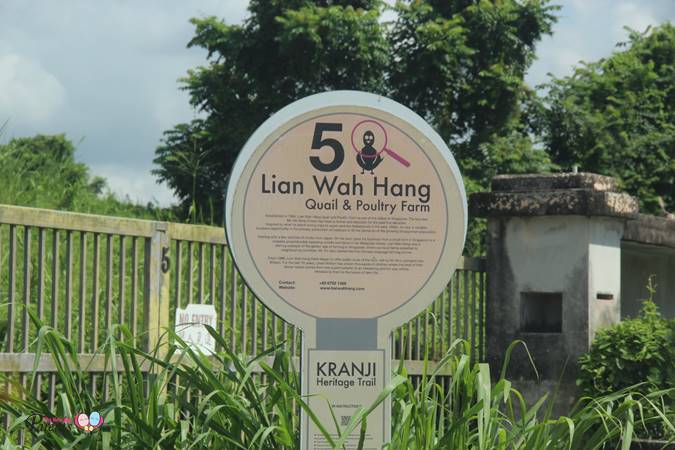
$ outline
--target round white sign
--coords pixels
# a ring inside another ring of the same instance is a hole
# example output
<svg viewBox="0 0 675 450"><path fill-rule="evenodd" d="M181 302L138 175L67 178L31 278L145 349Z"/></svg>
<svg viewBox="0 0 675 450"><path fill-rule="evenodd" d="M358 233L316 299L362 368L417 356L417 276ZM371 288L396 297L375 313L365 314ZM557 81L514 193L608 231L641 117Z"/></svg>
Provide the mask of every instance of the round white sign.
<svg viewBox="0 0 675 450"><path fill-rule="evenodd" d="M226 195L226 235L235 263L252 291L273 310L290 322L299 323L293 317L366 319L399 316L401 323L423 308L441 292L453 272L464 245L467 219L466 196L457 166L447 146L426 122L409 109L387 98L362 92L336 91L307 97L286 107L267 120L246 143L233 168Z"/></svg>

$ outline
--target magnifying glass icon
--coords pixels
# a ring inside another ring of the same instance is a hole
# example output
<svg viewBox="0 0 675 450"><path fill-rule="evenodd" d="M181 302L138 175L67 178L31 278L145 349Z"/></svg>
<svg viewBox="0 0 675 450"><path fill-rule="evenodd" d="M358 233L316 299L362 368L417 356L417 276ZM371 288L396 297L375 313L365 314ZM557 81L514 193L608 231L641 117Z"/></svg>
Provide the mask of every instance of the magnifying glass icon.
<svg viewBox="0 0 675 450"><path fill-rule="evenodd" d="M353 129L351 135L351 144L354 149L358 154L362 154L361 150L359 150L355 143L354 138L357 128L363 124L367 123L371 123L377 125L383 132L385 141L382 149L378 151L378 156L383 152L385 152L394 159L406 167L410 167L411 163L404 158L393 150L388 148L387 149L388 137L386 131L382 124L374 120L370 119L365 119L356 124Z"/></svg>

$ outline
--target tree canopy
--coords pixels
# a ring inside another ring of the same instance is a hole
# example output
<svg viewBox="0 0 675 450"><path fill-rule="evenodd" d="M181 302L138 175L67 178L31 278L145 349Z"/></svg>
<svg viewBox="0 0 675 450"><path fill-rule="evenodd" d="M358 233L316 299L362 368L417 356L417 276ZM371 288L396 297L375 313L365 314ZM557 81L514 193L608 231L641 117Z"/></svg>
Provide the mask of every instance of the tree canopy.
<svg viewBox="0 0 675 450"><path fill-rule="evenodd" d="M107 190L105 179L91 175L87 166L75 160L75 146L64 134L56 135L41 135L12 139L6 144L0 144L0 204L8 204L82 212L146 218L165 217L169 214L152 205L135 205L128 200L121 200Z"/></svg>
<svg viewBox="0 0 675 450"><path fill-rule="evenodd" d="M571 76L553 79L547 86L548 91L544 99L544 108L539 115L543 140L550 157L564 169L577 164L581 170L618 177L621 188L640 199L642 211L658 213L675 210L675 27L667 23L644 33L631 32L629 40L621 49L605 59L579 66Z"/></svg>
<svg viewBox="0 0 675 450"><path fill-rule="evenodd" d="M466 177L470 191L483 187L496 171L537 171L549 167L546 155L531 145L523 106L532 95L523 82L525 72L534 59L535 45L544 34L551 32L554 8L545 0L442 0L422 0L396 3L394 22L388 23L381 18L385 4L378 0L252 0L249 5L249 17L240 25L231 25L215 17L191 19L196 28L195 35L188 45L206 48L208 64L191 70L181 81L201 117L168 130L156 152L156 175L173 189L185 207L202 211L201 219L220 218L222 191L226 177L240 149L256 127L284 105L307 95L328 90L353 89L385 94L410 107L428 120L451 146Z"/></svg>

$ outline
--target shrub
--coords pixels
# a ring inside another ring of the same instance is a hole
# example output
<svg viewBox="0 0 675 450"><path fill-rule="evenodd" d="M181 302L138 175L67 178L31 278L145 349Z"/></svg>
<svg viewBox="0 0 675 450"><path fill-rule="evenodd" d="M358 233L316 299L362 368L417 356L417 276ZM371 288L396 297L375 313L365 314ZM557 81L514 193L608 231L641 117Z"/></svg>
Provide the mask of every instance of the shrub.
<svg viewBox="0 0 675 450"><path fill-rule="evenodd" d="M650 292L650 299L644 301L639 317L626 320L598 332L589 352L580 357L581 374L578 383L584 395L600 395L610 393L634 385L640 384L636 389L644 393L653 390L673 387L675 379L675 320L669 321L662 317L652 299L653 286L650 278L647 288Z"/></svg>
<svg viewBox="0 0 675 450"><path fill-rule="evenodd" d="M670 402L666 402L664 406L668 407L675 399L672 389L675 384L675 321L663 318L652 300L655 290L650 276L647 286L650 296L644 302L639 316L601 330L597 333L589 352L580 357L580 375L577 381L581 394L592 397L606 395L629 388L633 393L646 394L660 390L671 389ZM671 417L675 411L671 406L668 409ZM661 434L662 430L654 429L655 434Z"/></svg>

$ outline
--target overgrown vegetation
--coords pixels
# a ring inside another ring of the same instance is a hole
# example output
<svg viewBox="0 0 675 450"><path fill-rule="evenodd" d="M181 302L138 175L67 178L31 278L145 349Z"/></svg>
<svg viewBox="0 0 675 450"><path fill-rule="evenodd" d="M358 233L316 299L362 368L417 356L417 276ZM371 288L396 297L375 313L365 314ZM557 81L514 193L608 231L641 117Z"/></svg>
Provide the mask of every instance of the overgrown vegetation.
<svg viewBox="0 0 675 450"><path fill-rule="evenodd" d="M210 357L195 353L173 334L174 344L162 355L159 347L149 354L134 346L134 339L124 327L112 328L104 348L110 380L111 393L109 401L91 393L89 375L83 372L72 344L54 329L42 326L39 334L37 360L42 352L49 352L56 363L59 395L53 411L35 397L36 371L32 375L29 388L24 391L15 382L9 395L0 401L0 409L11 415L11 427L4 434L4 448L16 448L23 431L26 446L36 445L51 448L152 448L293 449L298 447L299 409L309 410L298 393L299 382L289 354L278 348L247 361L231 353L216 330L208 329L222 350ZM596 449L619 446L627 450L635 430L659 422L669 429L674 429L672 423L662 412L660 405L667 392L652 392L645 395L625 390L591 399L577 405L569 417L552 418L549 411L541 411L544 399L526 406L522 397L504 377L506 361L498 382L491 382L487 364L472 364L468 347L458 340L437 369L449 369L451 379L444 383L433 373L423 376L421 383L413 383L401 367L378 401L383 401L391 393L393 405L393 434L389 449L446 449L451 448L482 449ZM81 432L71 425L44 426L40 421L43 416L72 417L80 411L100 411L104 418L103 429L90 433ZM320 428L336 450L344 447L339 443L367 420L367 410L361 409L344 428L322 423ZM257 364L264 370L264 377L254 374ZM267 356L273 356L272 365L265 364Z"/></svg>
<svg viewBox="0 0 675 450"><path fill-rule="evenodd" d="M589 352L580 357L580 375L577 382L583 394L592 397L615 393L632 386L634 392L643 395L667 389L671 390L662 408L673 420L675 416L675 390L675 319L668 320L661 316L656 305L652 300L655 288L650 277L647 287L651 297L644 301L642 309L638 317L624 320L617 324L599 331L596 336ZM649 434L663 435L666 430L655 426Z"/></svg>
<svg viewBox="0 0 675 450"><path fill-rule="evenodd" d="M158 219L169 216L169 212L151 204L141 205L119 198L107 189L105 179L91 175L87 166L75 160L75 146L61 133L60 135L39 135L32 137L11 139L7 144L0 144L0 204L5 204L109 215L150 219Z"/></svg>
<svg viewBox="0 0 675 450"><path fill-rule="evenodd" d="M511 0L470 2L459 0L398 2L390 7L380 0L253 0L248 3L249 17L239 26L214 17L192 19L196 33L188 45L207 50L207 64L190 70L181 83L190 96L190 103L203 116L188 123L179 124L165 132L164 139L156 151L157 177L173 189L186 211L196 205L204 217L221 218L221 199L225 179L240 149L254 130L281 107L308 95L329 90L354 89L387 95L408 106L431 123L451 146L470 192L487 188L491 177L500 172L544 171L550 168L547 154L532 147L522 105L532 94L522 79L534 59L535 44L552 29L555 8L548 0L522 1ZM383 10L394 8L396 19L392 22L383 21ZM469 240L469 252L479 252L477 237Z"/></svg>
<svg viewBox="0 0 675 450"><path fill-rule="evenodd" d="M536 56L535 47L543 36L551 33L558 7L545 0L466 1L460 0L398 1L392 7L379 0L320 0L250 1L248 18L239 26L214 17L192 19L196 33L188 45L207 50L207 64L190 70L181 81L193 107L203 116L166 131L156 153L154 174L174 190L181 203L181 215L220 221L225 177L246 140L269 116L294 100L319 92L342 89L364 90L389 96L416 111L436 129L456 156L468 193L489 189L489 181L497 174L580 170L617 177L622 188L639 199L644 212L663 214L674 209L674 94L675 29L669 22L643 33L631 32L629 40L608 58L576 67L572 76L552 79L537 93L523 81ZM484 223L471 219L466 253L479 255L483 250ZM396 12L391 22L381 20L386 9Z"/></svg>
<svg viewBox="0 0 675 450"><path fill-rule="evenodd" d="M599 173L616 177L622 188L639 199L643 211L658 214L675 211L675 56L675 27L669 22L643 33L631 32L628 42L621 44L620 50L596 62L586 63L575 69L571 76L553 80L546 85L545 108L538 116L541 121L543 142L552 160L565 168L577 164L583 171Z"/></svg>

